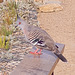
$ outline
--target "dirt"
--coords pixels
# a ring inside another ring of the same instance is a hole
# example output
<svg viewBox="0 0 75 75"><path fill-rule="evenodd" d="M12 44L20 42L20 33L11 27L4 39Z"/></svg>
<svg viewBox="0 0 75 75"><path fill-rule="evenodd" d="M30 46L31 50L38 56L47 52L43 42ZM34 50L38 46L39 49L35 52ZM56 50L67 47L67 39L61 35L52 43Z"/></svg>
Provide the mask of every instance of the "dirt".
<svg viewBox="0 0 75 75"><path fill-rule="evenodd" d="M40 23L40 26L49 33L54 40L55 42L65 44L65 47L63 55L67 58L68 62L69 63L64 63L60 60L57 65L54 71L55 73L55 75L75 75L75 0L59 0L63 2L62 7L63 5L63 11L61 11L50 13L39 13L39 15L38 19Z"/></svg>

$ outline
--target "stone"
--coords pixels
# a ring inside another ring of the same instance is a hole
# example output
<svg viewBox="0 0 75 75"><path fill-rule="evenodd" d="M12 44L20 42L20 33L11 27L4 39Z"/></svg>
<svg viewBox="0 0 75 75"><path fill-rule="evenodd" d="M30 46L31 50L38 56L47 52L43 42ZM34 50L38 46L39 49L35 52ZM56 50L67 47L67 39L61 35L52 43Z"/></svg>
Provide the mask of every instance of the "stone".
<svg viewBox="0 0 75 75"><path fill-rule="evenodd" d="M44 3L43 2L44 0L34 0L34 2Z"/></svg>
<svg viewBox="0 0 75 75"><path fill-rule="evenodd" d="M63 10L63 8L60 3L61 2L48 2L48 3L41 5L38 6L38 12L44 12L42 13L46 12L47 13L57 11Z"/></svg>
<svg viewBox="0 0 75 75"><path fill-rule="evenodd" d="M19 41L15 41L17 42L13 42L13 45L19 44L21 42Z"/></svg>
<svg viewBox="0 0 75 75"><path fill-rule="evenodd" d="M13 61L18 61L19 59L18 58L14 58Z"/></svg>
<svg viewBox="0 0 75 75"><path fill-rule="evenodd" d="M22 49L26 49L26 47L22 47Z"/></svg>
<svg viewBox="0 0 75 75"><path fill-rule="evenodd" d="M0 59L0 62L7 62L11 61L11 59Z"/></svg>
<svg viewBox="0 0 75 75"><path fill-rule="evenodd" d="M0 3L4 2L2 1L4 0L0 0Z"/></svg>
<svg viewBox="0 0 75 75"><path fill-rule="evenodd" d="M34 4L38 5L50 3L62 3L58 0L34 0Z"/></svg>
<svg viewBox="0 0 75 75"><path fill-rule="evenodd" d="M21 28L17 28L13 27L17 24L14 22L12 23L14 24L11 24L9 28L12 29L14 29L13 33L14 32L11 36L10 34L9 37L7 35L6 37L8 41L8 38L10 38L10 42L11 48L7 51L3 49L0 49L0 69L1 73L3 71L10 73L11 73L11 72L21 61L22 60L23 60L25 55L28 54L31 49L30 47L32 46L27 42L26 41L25 37L24 36L24 35L20 29ZM22 2L18 2L19 7L18 8L18 13L20 17L26 17L26 19L29 23L30 20L30 24L31 22L33 26L34 24L38 26L37 14L38 14L36 10L37 9L35 4L33 3L28 3L30 2L26 3ZM7 7L6 6L6 2L2 2L4 3L0 3L0 25L4 24L3 23L3 19L2 18L4 17L4 13L3 10L7 10L7 12L9 8ZM16 18L16 14L14 17L13 20L14 21L16 20L14 18ZM8 75L10 75L9 73Z"/></svg>

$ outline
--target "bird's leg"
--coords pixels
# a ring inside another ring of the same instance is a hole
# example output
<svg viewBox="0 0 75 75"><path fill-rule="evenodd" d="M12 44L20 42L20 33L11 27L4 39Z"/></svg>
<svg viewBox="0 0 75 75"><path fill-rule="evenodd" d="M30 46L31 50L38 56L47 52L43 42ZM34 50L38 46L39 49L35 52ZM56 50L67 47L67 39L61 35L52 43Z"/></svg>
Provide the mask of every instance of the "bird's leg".
<svg viewBox="0 0 75 75"><path fill-rule="evenodd" d="M30 54L34 54L41 55L42 54L41 51L43 50L41 50L38 52L39 49L37 49L33 52L30 51Z"/></svg>
<svg viewBox="0 0 75 75"><path fill-rule="evenodd" d="M42 53L41 54L42 49L39 49L41 50L37 53L39 53L38 57L40 58L40 56Z"/></svg>
<svg viewBox="0 0 75 75"><path fill-rule="evenodd" d="M42 52L41 54L42 49L39 50L41 51L38 52L41 56Z"/></svg>
<svg viewBox="0 0 75 75"><path fill-rule="evenodd" d="M38 53L38 49L37 49L33 52L30 51L30 54L37 54Z"/></svg>

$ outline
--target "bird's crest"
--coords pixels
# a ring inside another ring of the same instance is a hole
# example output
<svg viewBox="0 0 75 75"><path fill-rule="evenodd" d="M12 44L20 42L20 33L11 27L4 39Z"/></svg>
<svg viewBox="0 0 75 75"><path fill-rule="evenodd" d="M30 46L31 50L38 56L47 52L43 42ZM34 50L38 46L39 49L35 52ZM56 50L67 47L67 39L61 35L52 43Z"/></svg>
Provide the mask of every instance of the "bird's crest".
<svg viewBox="0 0 75 75"><path fill-rule="evenodd" d="M17 13L17 19L20 19L19 15Z"/></svg>
<svg viewBox="0 0 75 75"><path fill-rule="evenodd" d="M19 19L21 19L17 13L17 19L21 20ZM19 26L21 23L22 22L19 22Z"/></svg>

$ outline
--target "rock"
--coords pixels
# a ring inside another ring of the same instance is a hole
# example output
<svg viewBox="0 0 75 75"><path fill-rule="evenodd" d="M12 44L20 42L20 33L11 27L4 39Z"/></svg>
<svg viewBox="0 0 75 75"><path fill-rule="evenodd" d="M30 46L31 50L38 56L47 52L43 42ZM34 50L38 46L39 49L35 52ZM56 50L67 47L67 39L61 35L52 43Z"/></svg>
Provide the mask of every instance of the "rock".
<svg viewBox="0 0 75 75"><path fill-rule="evenodd" d="M20 17L28 22L28 24L32 25L36 24L34 25L38 26L38 23L37 22L35 23L35 18L37 20L37 9L36 11L37 7L33 2L29 2L31 3L19 3L19 6L18 11L19 9L18 13Z"/></svg>
<svg viewBox="0 0 75 75"><path fill-rule="evenodd" d="M18 58L14 58L13 61L22 61Z"/></svg>
<svg viewBox="0 0 75 75"><path fill-rule="evenodd" d="M34 0L34 2L44 3L43 2L45 1L43 0Z"/></svg>
<svg viewBox="0 0 75 75"><path fill-rule="evenodd" d="M58 0L34 0L34 2L36 5L41 4L53 3L62 3Z"/></svg>
<svg viewBox="0 0 75 75"><path fill-rule="evenodd" d="M2 1L4 0L0 0L0 3L4 2Z"/></svg>
<svg viewBox="0 0 75 75"><path fill-rule="evenodd" d="M61 2L52 2L50 3L49 1L49 3L41 5L38 6L38 12L44 12L48 13L51 12L63 10L63 8L60 3Z"/></svg>
<svg viewBox="0 0 75 75"><path fill-rule="evenodd" d="M13 46L14 45L22 43L19 41L15 41L17 42L13 42Z"/></svg>
<svg viewBox="0 0 75 75"><path fill-rule="evenodd" d="M0 59L0 62L7 62L11 61L11 59Z"/></svg>
<svg viewBox="0 0 75 75"><path fill-rule="evenodd" d="M22 47L22 49L26 49L26 47Z"/></svg>
<svg viewBox="0 0 75 75"><path fill-rule="evenodd" d="M31 44L27 42L26 41L26 40L23 33L20 29L21 28L15 28L14 26L16 25L15 20L16 16L15 14L14 18L12 18L14 22L13 21L13 25L12 23L9 28L12 29L14 29L13 33L14 32L12 35L7 36L6 35L7 41L9 37L10 39L10 46L11 46L9 50L7 51L3 49L0 49L0 68L1 72L4 71L10 73L18 64L19 63L20 63L22 59L23 61L24 56L29 53L30 49L31 50L30 46L31 48ZM36 10L37 8L37 6L33 3L28 3L30 2L26 3L22 2L18 2L19 8L18 6L18 10L17 10L20 17L23 18L21 17L25 18L26 22L27 20L29 24L30 22L31 25L35 25L36 26L37 25L38 26L37 14L38 14ZM2 17L4 17L4 13L3 10L7 10L7 12L9 8L7 6L6 8L6 3L4 2L2 3L0 3L0 22L2 26L3 21ZM2 37L3 39L3 36Z"/></svg>
<svg viewBox="0 0 75 75"><path fill-rule="evenodd" d="M0 74L1 75L2 75L1 71Z"/></svg>

